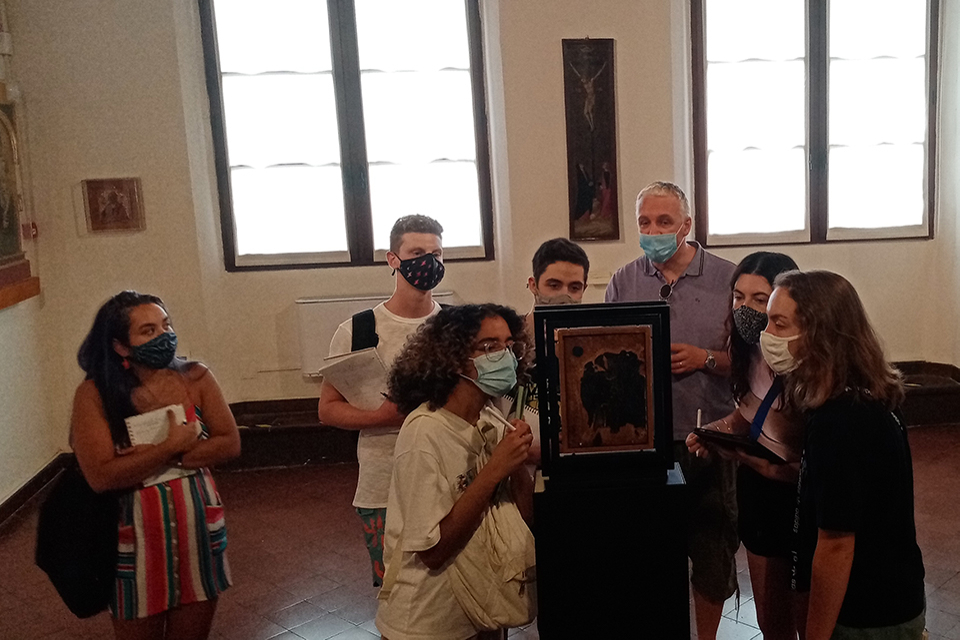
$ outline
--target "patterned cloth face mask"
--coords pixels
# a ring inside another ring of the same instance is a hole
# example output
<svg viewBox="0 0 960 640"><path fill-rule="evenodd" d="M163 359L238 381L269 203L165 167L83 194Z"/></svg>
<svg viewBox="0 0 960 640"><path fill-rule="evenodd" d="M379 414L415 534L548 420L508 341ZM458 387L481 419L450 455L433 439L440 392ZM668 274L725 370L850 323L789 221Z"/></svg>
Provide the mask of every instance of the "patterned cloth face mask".
<svg viewBox="0 0 960 640"><path fill-rule="evenodd" d="M172 331L167 331L157 336L146 343L130 347L129 360L152 369L164 369L173 361L177 347L177 335Z"/></svg>
<svg viewBox="0 0 960 640"><path fill-rule="evenodd" d="M759 344L760 340L760 334L766 326L768 321L767 314L756 310L745 305L741 305L732 312L735 327L741 338L747 343L751 345Z"/></svg>
<svg viewBox="0 0 960 640"><path fill-rule="evenodd" d="M445 271L444 264L432 253L407 259L401 261L397 270L410 285L421 291L428 291L433 289L442 281Z"/></svg>

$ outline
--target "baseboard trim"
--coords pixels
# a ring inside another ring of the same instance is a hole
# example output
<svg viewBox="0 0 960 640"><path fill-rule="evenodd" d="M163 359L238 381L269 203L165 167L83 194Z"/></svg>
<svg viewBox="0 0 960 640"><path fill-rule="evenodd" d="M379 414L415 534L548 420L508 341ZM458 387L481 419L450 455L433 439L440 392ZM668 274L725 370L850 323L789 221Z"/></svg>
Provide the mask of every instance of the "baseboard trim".
<svg viewBox="0 0 960 640"><path fill-rule="evenodd" d="M74 453L60 453L14 494L0 505L0 526L36 495L64 469L74 460Z"/></svg>

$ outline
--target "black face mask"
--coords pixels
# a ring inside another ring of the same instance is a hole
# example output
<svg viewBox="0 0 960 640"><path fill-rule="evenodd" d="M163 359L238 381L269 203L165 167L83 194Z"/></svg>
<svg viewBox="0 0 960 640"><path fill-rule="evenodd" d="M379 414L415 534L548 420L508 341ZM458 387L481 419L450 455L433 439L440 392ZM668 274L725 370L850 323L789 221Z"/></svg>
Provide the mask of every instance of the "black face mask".
<svg viewBox="0 0 960 640"><path fill-rule="evenodd" d="M435 255L431 253L401 261L397 270L410 285L422 291L428 291L434 289L441 281L445 272L444 264L439 261Z"/></svg>
<svg viewBox="0 0 960 640"><path fill-rule="evenodd" d="M768 321L767 314L758 311L744 305L733 310L733 318L736 330L744 341L748 344L753 345L759 344L761 333L766 326Z"/></svg>

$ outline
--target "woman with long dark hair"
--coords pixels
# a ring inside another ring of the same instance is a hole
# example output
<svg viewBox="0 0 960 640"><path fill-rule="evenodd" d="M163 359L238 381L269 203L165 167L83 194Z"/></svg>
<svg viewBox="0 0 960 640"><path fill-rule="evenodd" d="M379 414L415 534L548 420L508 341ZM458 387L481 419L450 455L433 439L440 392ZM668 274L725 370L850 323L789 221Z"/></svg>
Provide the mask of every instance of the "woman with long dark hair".
<svg viewBox="0 0 960 640"><path fill-rule="evenodd" d="M208 467L240 455L240 439L234 419L213 374L202 364L176 358L177 339L163 302L157 297L124 290L102 305L79 351L78 362L87 375L76 391L71 422L71 443L84 477L96 492L117 491L120 504L116 584L111 606L116 637L123 639L207 639L219 594L230 585L222 504ZM183 405L187 421L176 421L168 411L168 435L161 443L132 445L125 418L174 405ZM172 467L182 470L180 477L144 487L144 480Z"/></svg>
<svg viewBox="0 0 960 640"><path fill-rule="evenodd" d="M886 360L878 338L852 285L844 278L828 271L788 272L778 277L767 307L769 322L760 340L764 358L773 370L784 376L784 393L789 405L809 416L801 471L798 515L797 590L809 589L809 611L806 626L806 640L885 639L920 640L924 630L924 569L915 529L912 465L905 424L899 408L905 395L900 375Z"/></svg>
<svg viewBox="0 0 960 640"><path fill-rule="evenodd" d="M532 516L532 481L524 466L533 438L529 425L516 419L508 423L490 402L508 392L526 376L528 345L523 319L510 308L490 304L448 307L426 321L413 335L395 361L389 377L389 397L407 417L396 441L394 470L390 488L385 535L386 573L376 625L388 640L462 640L468 638L502 638L502 631L478 625L476 612L467 609L456 592L457 558L468 551L490 505L498 500L504 485L524 520ZM489 452L489 460L479 465L483 452ZM489 576L495 583L501 576ZM531 536L529 554L533 554Z"/></svg>
<svg viewBox="0 0 960 640"><path fill-rule="evenodd" d="M803 634L804 602L792 594L790 580L796 491L803 429L800 416L784 407L780 384L763 359L759 343L761 333L767 323L766 306L777 275L798 268L793 259L781 253L757 252L745 257L737 267L731 280L732 304L728 322L732 390L737 407L733 413L705 427L724 433L747 435L753 429L755 444L748 449L711 445L692 434L686 439L689 449L701 457L713 453L738 460L737 481L738 532L746 550L759 626L766 640L792 640Z"/></svg>

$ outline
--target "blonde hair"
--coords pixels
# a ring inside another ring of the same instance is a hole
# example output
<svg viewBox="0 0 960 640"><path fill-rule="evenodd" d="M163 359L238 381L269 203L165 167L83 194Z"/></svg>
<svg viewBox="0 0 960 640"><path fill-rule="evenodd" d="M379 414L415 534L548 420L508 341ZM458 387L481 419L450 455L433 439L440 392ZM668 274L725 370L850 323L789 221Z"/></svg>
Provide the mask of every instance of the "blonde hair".
<svg viewBox="0 0 960 640"><path fill-rule="evenodd" d="M636 211L638 212L643 199L648 195L673 196L680 202L682 210L684 214L684 219L688 219L691 217L689 201L681 188L673 183L665 181L655 181L647 186L639 192L636 202Z"/></svg>
<svg viewBox="0 0 960 640"><path fill-rule="evenodd" d="M886 361L880 341L868 318L862 303L854 287L843 276L827 271L816 270L807 272L791 271L778 275L774 287L785 289L796 303L798 323L801 330L799 341L800 365L786 380L785 392L791 404L800 410L818 408L825 402L848 391L863 400L876 400L892 410L903 401L904 393L901 374Z"/></svg>

